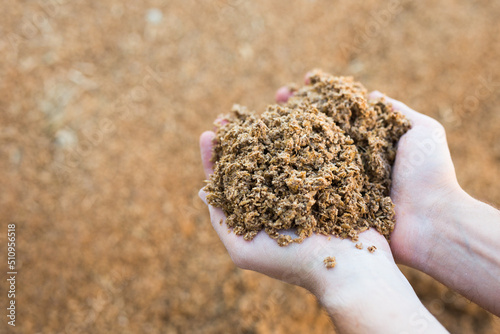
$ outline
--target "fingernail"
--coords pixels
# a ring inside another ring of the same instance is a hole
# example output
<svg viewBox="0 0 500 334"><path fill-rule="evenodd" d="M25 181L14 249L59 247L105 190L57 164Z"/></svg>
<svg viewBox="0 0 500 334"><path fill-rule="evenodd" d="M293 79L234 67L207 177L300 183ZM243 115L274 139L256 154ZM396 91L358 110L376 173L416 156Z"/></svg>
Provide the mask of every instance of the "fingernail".
<svg viewBox="0 0 500 334"><path fill-rule="evenodd" d="M304 78L304 82L307 86L308 85L311 83L310 77L314 74L313 71L309 71L305 74Z"/></svg>
<svg viewBox="0 0 500 334"><path fill-rule="evenodd" d="M283 103L287 102L289 98L293 95L293 93L289 87L285 86L280 88L279 88L277 92L276 91L275 100L279 103Z"/></svg>

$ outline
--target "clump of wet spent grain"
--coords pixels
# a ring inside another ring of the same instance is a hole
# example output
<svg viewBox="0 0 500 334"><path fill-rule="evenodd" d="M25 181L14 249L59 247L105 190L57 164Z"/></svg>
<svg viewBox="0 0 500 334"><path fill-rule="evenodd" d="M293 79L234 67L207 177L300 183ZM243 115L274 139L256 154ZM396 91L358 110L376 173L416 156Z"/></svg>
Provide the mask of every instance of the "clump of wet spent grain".
<svg viewBox="0 0 500 334"><path fill-rule="evenodd" d="M205 189L208 193L207 200L211 205L222 208L227 218L226 223L238 235L243 235L246 240L252 240L262 229L282 247L292 242L300 242L314 233L337 236L357 240L357 234L371 227L375 228L388 239L394 227L394 206L389 196L391 181L391 170L396 154L396 145L399 139L410 127L408 120L382 99L368 100L366 88L349 77L336 77L317 71L310 77L310 83L297 91L284 105L272 105L260 116L238 105L234 106L232 114L225 116L226 121L218 123L214 145L214 170ZM297 237L293 238L282 231L294 229Z"/></svg>
<svg viewBox="0 0 500 334"><path fill-rule="evenodd" d="M336 261L335 257L326 257L323 261L324 264L327 269L331 269L335 267L336 265Z"/></svg>

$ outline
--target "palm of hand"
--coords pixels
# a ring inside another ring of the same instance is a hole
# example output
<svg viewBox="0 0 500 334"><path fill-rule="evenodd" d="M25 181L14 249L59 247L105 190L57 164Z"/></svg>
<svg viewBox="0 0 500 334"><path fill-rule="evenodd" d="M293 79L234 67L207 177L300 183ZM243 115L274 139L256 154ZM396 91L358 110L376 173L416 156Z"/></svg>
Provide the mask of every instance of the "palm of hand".
<svg viewBox="0 0 500 334"><path fill-rule="evenodd" d="M383 236L372 229L359 234L360 241L367 245L375 245L381 250L383 261L392 262L392 251L396 259L404 264L415 250L420 237L424 236L431 218L422 214L422 208L431 208L435 200L443 196L450 188L450 184L457 184L442 125L432 119L414 111L398 101L386 98L398 110L406 115L412 121L412 129L401 138L393 171L393 184L391 190L391 197L396 206L396 226L391 238L391 249ZM352 241L335 238L330 239L324 236L315 234L303 241L302 245L292 244L286 247L281 247L262 230L252 241L247 241L233 233L228 233L225 223L225 216L221 209L209 206L212 224L236 265L241 268L254 270L275 278L313 290L322 285L317 278L318 269L323 266L323 259L328 256L336 256L355 260L360 265L365 261L364 265L369 266L376 262L366 257L366 252L361 252L355 248ZM211 161L214 133L210 131L201 134L200 143L203 164L207 177L213 173L213 165ZM370 98L379 98L383 95L375 91ZM206 194L202 189L199 196L206 202ZM279 101L286 101L286 97L278 97Z"/></svg>
<svg viewBox="0 0 500 334"><path fill-rule="evenodd" d="M435 120L415 111L398 101L386 97L396 110L401 112L411 120L412 128L399 140L396 160L393 168L392 177L391 198L395 205L396 217L396 223L394 231L391 235L391 249L396 260L404 264L411 263L415 253L421 253L428 251L421 248L422 243L431 228L431 224L439 217L438 208L442 207L439 203L444 199L449 197L450 193L459 187L446 141L444 128ZM381 97L381 93L375 92L371 97Z"/></svg>

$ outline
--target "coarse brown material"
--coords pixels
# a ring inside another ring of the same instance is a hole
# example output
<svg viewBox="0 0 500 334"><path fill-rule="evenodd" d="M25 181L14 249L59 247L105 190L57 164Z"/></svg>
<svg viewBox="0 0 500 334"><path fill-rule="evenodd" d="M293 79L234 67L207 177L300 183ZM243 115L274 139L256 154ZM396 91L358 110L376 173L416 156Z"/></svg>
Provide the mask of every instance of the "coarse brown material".
<svg viewBox="0 0 500 334"><path fill-rule="evenodd" d="M227 217L226 223L238 235L243 235L246 240L251 240L263 229L283 247L291 242L300 242L314 232L357 240L357 234L373 226L388 239L394 227L394 206L389 196L391 181L391 167L395 158L397 141L411 127L406 118L382 100L368 100L365 88L350 77L336 77L316 71L310 79L310 84L295 92L294 96L284 105L270 105L261 117L239 106L233 107L233 114L226 117L227 122L221 122L217 128L214 154L215 170L206 187L209 204L222 208ZM293 228L299 237L293 238L280 232Z"/></svg>
<svg viewBox="0 0 500 334"><path fill-rule="evenodd" d="M271 105L260 117L239 106L235 106L227 122L218 127L215 150L215 171L206 187L209 203L222 208L226 215L228 226L234 228L234 232L250 241L262 228L283 247L293 241L300 242L314 232L357 239L357 233L373 226L388 239L394 227L394 207L389 195L391 168L395 158L397 141L409 128L409 122L382 100L368 101L366 91L361 84L354 82L351 78L335 77L316 71L310 79L310 84L296 92L285 106ZM279 232L288 229L296 229L297 239Z"/></svg>
<svg viewBox="0 0 500 334"><path fill-rule="evenodd" d="M336 265L336 261L335 257L329 257L331 256L327 257L323 260L324 264L327 269L331 269L335 267Z"/></svg>

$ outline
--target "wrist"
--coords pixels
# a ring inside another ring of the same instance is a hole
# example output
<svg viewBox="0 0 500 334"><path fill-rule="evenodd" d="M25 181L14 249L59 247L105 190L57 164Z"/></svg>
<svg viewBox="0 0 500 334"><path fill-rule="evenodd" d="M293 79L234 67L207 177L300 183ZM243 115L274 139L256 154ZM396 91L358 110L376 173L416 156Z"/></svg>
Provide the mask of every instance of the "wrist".
<svg viewBox="0 0 500 334"><path fill-rule="evenodd" d="M500 233L500 212L492 207L471 197L462 190L449 197L444 207L442 216L434 221L432 232L427 238L428 247L425 254L420 256L411 266L424 272L493 313L500 314L500 307L498 303L498 297L500 293L500 260L497 255L500 251L498 240Z"/></svg>
<svg viewBox="0 0 500 334"><path fill-rule="evenodd" d="M321 295L316 295L326 309L339 332L409 332L434 329L444 330L434 317L427 311L418 298L410 285L393 260L382 254L376 259L376 252L371 260L362 264L361 268L356 268L356 275L351 275L341 282L331 281Z"/></svg>

